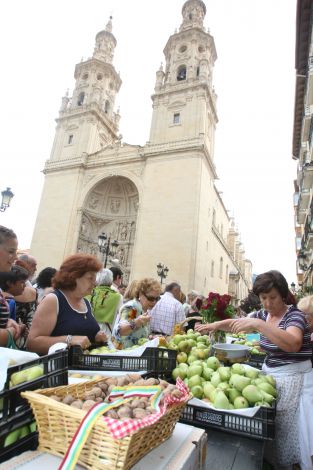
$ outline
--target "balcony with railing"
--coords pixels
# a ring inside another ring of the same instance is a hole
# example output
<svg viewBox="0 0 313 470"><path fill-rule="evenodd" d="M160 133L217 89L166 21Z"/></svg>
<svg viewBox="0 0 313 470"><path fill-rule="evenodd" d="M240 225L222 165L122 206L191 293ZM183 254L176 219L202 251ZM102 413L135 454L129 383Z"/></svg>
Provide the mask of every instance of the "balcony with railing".
<svg viewBox="0 0 313 470"><path fill-rule="evenodd" d="M313 56L310 56L308 60L308 74L307 83L306 96L306 100L307 104L313 104Z"/></svg>

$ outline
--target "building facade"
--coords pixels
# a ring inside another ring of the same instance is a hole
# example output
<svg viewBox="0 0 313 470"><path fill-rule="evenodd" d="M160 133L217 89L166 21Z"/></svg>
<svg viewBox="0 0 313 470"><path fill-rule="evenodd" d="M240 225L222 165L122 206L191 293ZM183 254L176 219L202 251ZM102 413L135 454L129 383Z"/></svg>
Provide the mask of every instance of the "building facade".
<svg viewBox="0 0 313 470"><path fill-rule="evenodd" d="M298 285L306 288L313 286L313 37L312 20L313 4L312 0L298 0L297 5L296 36L296 55L295 59L296 79L293 136L293 158L298 160L297 177L294 183L295 233L297 260L297 269Z"/></svg>
<svg viewBox="0 0 313 470"><path fill-rule="evenodd" d="M213 37L205 29L203 24L207 6L200 0L188 0L182 6L182 20L179 30L169 38L164 48L165 64L157 71L152 103L153 107L149 140L145 146L130 145L122 141L119 131L119 113L114 111L115 99L121 85L121 79L114 68L113 59L116 40L112 33L111 18L104 31L97 33L92 58L77 65L75 69L75 86L72 96L63 97L50 159L44 164L45 182L30 250L38 259L41 266L54 265L58 266L67 255L80 251L100 256L97 243L99 234L104 233L111 239L119 242L113 257L118 259L127 280L151 276L156 277L156 265L162 261L169 269L168 280L179 280L184 290L195 289L206 294L210 291L232 294L235 303L245 296L251 287L252 271L251 262L245 259L244 252L234 225L215 186L217 176L214 164L214 139L217 120L216 95L213 86L213 69L217 56Z"/></svg>

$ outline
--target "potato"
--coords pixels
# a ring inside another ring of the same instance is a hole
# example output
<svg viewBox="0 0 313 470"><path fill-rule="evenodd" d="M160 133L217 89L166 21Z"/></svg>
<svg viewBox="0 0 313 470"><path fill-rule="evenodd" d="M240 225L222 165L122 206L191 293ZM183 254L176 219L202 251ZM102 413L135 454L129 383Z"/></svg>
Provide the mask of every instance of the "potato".
<svg viewBox="0 0 313 470"><path fill-rule="evenodd" d="M83 401L79 399L74 401L73 401L70 406L80 409L82 409L83 403Z"/></svg>
<svg viewBox="0 0 313 470"><path fill-rule="evenodd" d="M103 398L101 397L96 397L95 400L95 402L100 403L104 402L103 401Z"/></svg>
<svg viewBox="0 0 313 470"><path fill-rule="evenodd" d="M101 388L96 386L95 387L94 386L90 392L91 393L95 395L95 397L97 397L101 396L102 392Z"/></svg>
<svg viewBox="0 0 313 470"><path fill-rule="evenodd" d="M132 418L132 412L131 408L125 405L126 406L121 406L117 411L118 416L120 419L125 418Z"/></svg>
<svg viewBox="0 0 313 470"><path fill-rule="evenodd" d="M138 380L133 383L133 385L144 386L146 385L146 381L145 380L141 378L141 379Z"/></svg>
<svg viewBox="0 0 313 470"><path fill-rule="evenodd" d="M116 411L112 409L105 413L105 416L111 418L115 419L119 419L119 417Z"/></svg>
<svg viewBox="0 0 313 470"><path fill-rule="evenodd" d="M98 387L100 387L103 392L104 390L104 392L108 390L109 385L105 382L100 382L102 383L98 383Z"/></svg>
<svg viewBox="0 0 313 470"><path fill-rule="evenodd" d="M136 419L141 419L148 415L149 413L144 409L140 408L136 408L132 410L133 416Z"/></svg>
<svg viewBox="0 0 313 470"><path fill-rule="evenodd" d="M89 400L95 400L95 398L96 398L94 393L91 393L91 391L88 391L84 393L83 398L84 401Z"/></svg>
<svg viewBox="0 0 313 470"><path fill-rule="evenodd" d="M56 395L51 395L50 398L56 401L61 402L62 402L62 398Z"/></svg>
<svg viewBox="0 0 313 470"><path fill-rule="evenodd" d="M117 384L117 378L109 377L111 378L106 379L106 382L109 386L112 385L116 386Z"/></svg>
<svg viewBox="0 0 313 470"><path fill-rule="evenodd" d="M159 385L164 389L165 387L166 389L168 385L169 385L167 381L160 379L159 381Z"/></svg>
<svg viewBox="0 0 313 470"><path fill-rule="evenodd" d="M130 383L134 383L136 381L141 379L142 378L140 374L133 373L131 374L127 374L126 378L127 377L129 379Z"/></svg>
<svg viewBox="0 0 313 470"><path fill-rule="evenodd" d="M117 380L117 386L124 386L128 384L130 382L125 378L127 377L118 377Z"/></svg>
<svg viewBox="0 0 313 470"><path fill-rule="evenodd" d="M92 400L86 400L82 405L82 409L84 410L88 410L94 406L96 402Z"/></svg>
<svg viewBox="0 0 313 470"><path fill-rule="evenodd" d="M73 401L74 403L75 399L72 395L69 394L65 396L62 401L64 404L71 405Z"/></svg>
<svg viewBox="0 0 313 470"><path fill-rule="evenodd" d="M154 378L149 378L145 380L145 384L148 386L153 385L157 385L159 384L159 380Z"/></svg>

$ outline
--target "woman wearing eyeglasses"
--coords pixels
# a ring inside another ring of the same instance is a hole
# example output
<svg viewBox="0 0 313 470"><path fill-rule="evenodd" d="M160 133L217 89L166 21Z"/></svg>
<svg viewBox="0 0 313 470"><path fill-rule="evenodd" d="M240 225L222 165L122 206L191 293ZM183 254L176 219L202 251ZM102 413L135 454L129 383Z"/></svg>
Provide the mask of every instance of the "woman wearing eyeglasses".
<svg viewBox="0 0 313 470"><path fill-rule="evenodd" d="M141 338L148 338L150 331L149 325L151 317L149 313L159 299L161 291L161 286L159 282L152 278L146 278L138 282L137 288L133 299L125 303L121 308L116 322L113 329L112 336L113 341L116 347L120 349L128 348L137 344Z"/></svg>

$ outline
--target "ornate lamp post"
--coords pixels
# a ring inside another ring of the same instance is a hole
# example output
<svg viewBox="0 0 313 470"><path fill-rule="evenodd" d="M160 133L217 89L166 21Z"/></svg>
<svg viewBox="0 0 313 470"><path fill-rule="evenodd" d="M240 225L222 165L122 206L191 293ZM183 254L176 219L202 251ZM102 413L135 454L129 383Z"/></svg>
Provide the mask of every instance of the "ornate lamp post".
<svg viewBox="0 0 313 470"><path fill-rule="evenodd" d="M170 269L163 264L162 263L158 263L157 266L157 273L160 278L161 286L163 282L163 280L167 277L169 270Z"/></svg>
<svg viewBox="0 0 313 470"><path fill-rule="evenodd" d="M1 212L4 212L10 205L11 199L12 199L14 195L8 186L5 190L1 192L2 198L0 209Z"/></svg>
<svg viewBox="0 0 313 470"><path fill-rule="evenodd" d="M116 239L111 242L111 238L106 236L106 234L102 232L98 237L98 243L99 251L103 254L104 258L104 268L106 268L109 255L110 256L114 256L116 252L116 250L119 245L119 244Z"/></svg>

